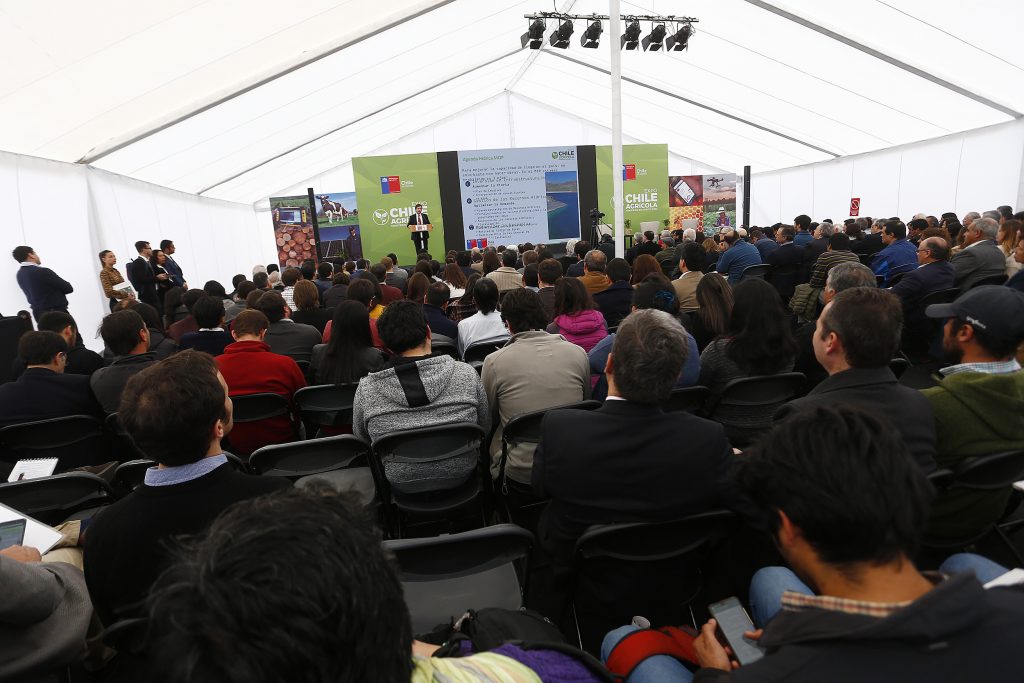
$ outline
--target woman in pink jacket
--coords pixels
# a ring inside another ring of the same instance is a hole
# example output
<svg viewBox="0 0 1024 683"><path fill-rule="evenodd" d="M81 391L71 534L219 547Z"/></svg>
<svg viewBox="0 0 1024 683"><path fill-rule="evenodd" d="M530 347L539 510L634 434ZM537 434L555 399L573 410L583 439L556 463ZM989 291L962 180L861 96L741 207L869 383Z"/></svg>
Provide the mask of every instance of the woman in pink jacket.
<svg viewBox="0 0 1024 683"><path fill-rule="evenodd" d="M581 347L588 352L602 339L609 334L603 315L597 308L591 296L581 281L573 277L563 277L555 284L554 303L554 322L546 329L549 332L563 335L567 340Z"/></svg>

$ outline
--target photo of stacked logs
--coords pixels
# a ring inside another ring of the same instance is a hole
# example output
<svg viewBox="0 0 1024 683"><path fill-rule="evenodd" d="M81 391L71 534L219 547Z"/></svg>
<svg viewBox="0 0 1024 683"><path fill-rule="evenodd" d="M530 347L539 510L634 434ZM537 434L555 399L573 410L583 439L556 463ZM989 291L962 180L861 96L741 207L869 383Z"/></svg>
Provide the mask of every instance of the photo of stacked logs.
<svg viewBox="0 0 1024 683"><path fill-rule="evenodd" d="M316 250L313 229L310 224L295 225L285 224L277 227L275 235L279 253L279 262L282 267L299 267L303 261L311 259L316 260Z"/></svg>

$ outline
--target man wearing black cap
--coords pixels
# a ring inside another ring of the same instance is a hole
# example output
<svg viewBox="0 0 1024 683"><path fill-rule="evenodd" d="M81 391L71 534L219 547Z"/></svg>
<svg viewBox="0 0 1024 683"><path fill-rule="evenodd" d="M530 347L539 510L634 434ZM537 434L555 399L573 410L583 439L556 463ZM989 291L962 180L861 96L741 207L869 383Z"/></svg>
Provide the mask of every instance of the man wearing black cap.
<svg viewBox="0 0 1024 683"><path fill-rule="evenodd" d="M929 305L925 312L928 317L944 320L943 349L948 360L955 364L940 370L944 378L939 386L924 390L935 416L937 439L936 461L940 468L953 467L964 459L1024 448L1024 374L1014 355L1024 338L1024 295L1008 287L982 286L969 290L952 303ZM956 489L940 493L933 506L929 530L932 535L949 538L979 533L1001 516L1012 491L1008 488L1004 491L974 491Z"/></svg>

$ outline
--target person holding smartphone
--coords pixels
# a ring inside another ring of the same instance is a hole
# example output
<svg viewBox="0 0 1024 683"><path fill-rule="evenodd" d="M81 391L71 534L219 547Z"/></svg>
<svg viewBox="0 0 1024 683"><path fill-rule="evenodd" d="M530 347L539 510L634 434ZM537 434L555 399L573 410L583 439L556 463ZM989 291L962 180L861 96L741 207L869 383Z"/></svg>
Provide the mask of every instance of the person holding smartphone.
<svg viewBox="0 0 1024 683"><path fill-rule="evenodd" d="M933 489L908 452L898 432L886 421L848 405L838 409L818 406L804 409L777 425L753 450L744 454L738 481L755 506L790 569L770 566L755 574L749 594L756 629L742 630L738 601L725 601L710 607L723 621L710 620L691 643L700 668L695 674L671 657L657 655L641 662L629 677L629 683L694 681L722 683L729 681L843 682L966 681L1019 681L1024 658L1019 642L1024 629L1024 591L1020 586L984 588L982 584L1006 571L987 559L962 553L949 559L935 572L919 572L914 563L918 541L926 526ZM636 627L625 627L608 634L601 652L607 662L614 646ZM766 653L760 659L745 646L755 645Z"/></svg>

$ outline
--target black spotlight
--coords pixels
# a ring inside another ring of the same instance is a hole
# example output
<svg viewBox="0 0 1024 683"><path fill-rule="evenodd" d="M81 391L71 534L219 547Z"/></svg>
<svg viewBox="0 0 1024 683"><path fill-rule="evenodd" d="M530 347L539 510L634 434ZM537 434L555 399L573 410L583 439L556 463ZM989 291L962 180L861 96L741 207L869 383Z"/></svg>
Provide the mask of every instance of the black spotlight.
<svg viewBox="0 0 1024 683"><path fill-rule="evenodd" d="M629 50L635 50L638 48L641 31L640 22L634 19L626 28L620 40L620 47Z"/></svg>
<svg viewBox="0 0 1024 683"><path fill-rule="evenodd" d="M603 31L602 25L599 20L594 20L588 27L581 38L581 45L585 48L598 48L601 35Z"/></svg>
<svg viewBox="0 0 1024 683"><path fill-rule="evenodd" d="M642 44L644 50L655 51L660 50L663 46L666 34L666 26L662 23L654 26L650 34L643 39Z"/></svg>
<svg viewBox="0 0 1024 683"><path fill-rule="evenodd" d="M569 47L570 39L574 31L573 22L569 19L565 19L552 33L549 41L552 46L561 49L566 49Z"/></svg>
<svg viewBox="0 0 1024 683"><path fill-rule="evenodd" d="M693 33L693 29L690 24L686 24L673 35L668 37L665 41L665 49L671 51L682 51L687 49L689 40Z"/></svg>
<svg viewBox="0 0 1024 683"><path fill-rule="evenodd" d="M545 31L545 24L543 19L537 18L530 25L527 32L521 36L522 47L536 50L541 48Z"/></svg>

